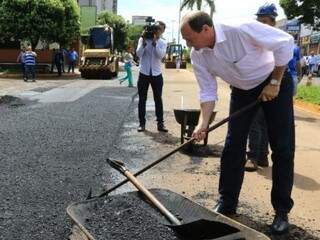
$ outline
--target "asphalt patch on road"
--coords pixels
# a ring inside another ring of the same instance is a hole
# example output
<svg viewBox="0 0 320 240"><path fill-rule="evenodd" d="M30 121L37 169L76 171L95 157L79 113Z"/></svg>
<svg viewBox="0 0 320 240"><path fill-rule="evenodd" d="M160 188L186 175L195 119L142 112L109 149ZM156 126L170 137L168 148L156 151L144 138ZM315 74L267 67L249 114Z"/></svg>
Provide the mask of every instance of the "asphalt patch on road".
<svg viewBox="0 0 320 240"><path fill-rule="evenodd" d="M57 87L56 86L52 86L50 87L40 87L32 89L31 90L31 91L40 92L38 93L43 93L53 89Z"/></svg>
<svg viewBox="0 0 320 240"><path fill-rule="evenodd" d="M191 144L184 147L180 152L189 156L201 157L204 158L213 157L217 158L221 157L223 148L223 146L217 145L203 145L195 143L196 144Z"/></svg>
<svg viewBox="0 0 320 240"><path fill-rule="evenodd" d="M69 204L86 198L90 186L94 193L99 192L105 182L113 182L110 176L110 168L103 168L107 165L105 160L122 124L122 120L128 113L128 109L131 104L131 98L135 92L134 89L124 88L100 88L91 92L74 102L66 103L55 103L28 105L14 109L6 107L11 103L20 99L8 97L2 99L0 119L0 180L1 184L0 191L0 239L17 240L46 240L67 239L70 232L71 224L66 214L66 209ZM104 98L109 95L123 96L115 99ZM104 173L105 178L101 179Z"/></svg>
<svg viewBox="0 0 320 240"><path fill-rule="evenodd" d="M9 106L7 107L13 108L20 107L26 105L28 101L20 99L20 98L8 95L5 95L0 97L0 105L5 106Z"/></svg>

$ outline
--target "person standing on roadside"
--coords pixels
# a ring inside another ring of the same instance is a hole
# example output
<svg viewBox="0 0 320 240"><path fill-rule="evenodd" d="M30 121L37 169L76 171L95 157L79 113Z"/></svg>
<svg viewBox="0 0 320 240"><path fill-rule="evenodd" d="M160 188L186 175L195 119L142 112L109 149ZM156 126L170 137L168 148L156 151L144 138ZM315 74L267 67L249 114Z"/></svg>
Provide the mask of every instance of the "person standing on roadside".
<svg viewBox="0 0 320 240"><path fill-rule="evenodd" d="M139 123L138 132L145 131L146 117L145 119L146 111L146 106L147 96L149 85L152 87L155 104L155 108L157 120L157 127L158 131L163 132L168 132L164 124L163 113L162 93L163 85L163 78L161 70L161 62L164 57L166 53L167 44L165 42L161 37L161 36L165 30L165 24L159 20L154 26L155 27L155 31L152 36L149 36L145 30L140 37L136 51L136 53L140 60L140 65L138 82L137 84L138 88L139 102L138 106L139 112Z"/></svg>
<svg viewBox="0 0 320 240"><path fill-rule="evenodd" d="M256 171L258 168L258 166L263 167L269 167L268 156L269 152L268 145L268 139L267 126L264 114L262 108L260 108L257 113L251 125L248 138L248 146L249 150L247 154L247 159L245 167L245 171ZM293 81L293 95L296 95L297 85L301 79L301 69L300 60L301 58L300 49L295 42L294 49L293 58L289 61L287 71L291 74ZM275 27L276 23L276 17L278 16L276 6L273 4L269 4L267 3L259 8L256 14L257 18L257 21L266 24L270 26Z"/></svg>
<svg viewBox="0 0 320 240"><path fill-rule="evenodd" d="M293 83L291 75L286 71L287 65L293 55L294 42L293 37L283 31L254 20L248 21L239 21L232 23L213 23L212 19L206 12L199 11L190 13L183 17L181 27L181 33L188 46L192 47L191 56L194 72L200 88L200 102L201 112L199 123L192 136L198 141L203 140L206 136L210 118L217 99L218 76L232 86L230 105L230 115L239 110L260 99L267 124L269 140L272 151L273 166L271 200L272 205L275 211L275 216L271 227L272 233L279 234L287 232L289 228L288 215L294 204L291 195L293 185L295 141L293 106ZM221 168L219 184L220 198L213 210L219 213L229 215L235 214L243 180L246 155L246 144L250 125L260 106L256 106L247 110L245 114L230 120L228 124L228 131L223 152L221 158Z"/></svg>
<svg viewBox="0 0 320 240"><path fill-rule="evenodd" d="M55 52L54 58L54 62L58 72L58 76L61 76L62 74L62 70L64 59L63 53L63 49L60 48L60 49Z"/></svg>
<svg viewBox="0 0 320 240"><path fill-rule="evenodd" d="M68 72L69 74L71 69L73 74L74 72L74 71L78 58L78 53L74 50L76 49L72 48L68 55L69 57L69 65Z"/></svg>
<svg viewBox="0 0 320 240"><path fill-rule="evenodd" d="M25 70L25 51L26 53L25 47L22 47L20 52L17 58L17 62L21 64L21 70L23 79L25 82L26 77Z"/></svg>
<svg viewBox="0 0 320 240"><path fill-rule="evenodd" d="M29 45L25 54L25 71L26 77L24 81L26 81L30 78L28 77L31 76L31 79L34 83L35 81L35 75L36 59L37 55L36 53L32 51L32 47Z"/></svg>
<svg viewBox="0 0 320 240"><path fill-rule="evenodd" d="M136 65L135 61L134 61L132 53L133 53L133 49L132 46L128 46L127 51L124 56L124 63L125 63L124 67L127 75L119 80L121 85L125 80L128 80L128 87L133 87L133 82L132 71L131 69L134 63Z"/></svg>

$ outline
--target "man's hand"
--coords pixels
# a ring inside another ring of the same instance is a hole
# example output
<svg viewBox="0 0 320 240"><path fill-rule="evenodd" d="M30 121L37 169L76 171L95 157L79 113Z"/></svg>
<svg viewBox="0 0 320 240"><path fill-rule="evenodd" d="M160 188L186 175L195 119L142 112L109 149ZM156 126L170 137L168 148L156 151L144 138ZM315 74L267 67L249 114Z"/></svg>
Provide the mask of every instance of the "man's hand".
<svg viewBox="0 0 320 240"><path fill-rule="evenodd" d="M156 46L157 36L155 33L152 41L152 45L155 47Z"/></svg>
<svg viewBox="0 0 320 240"><path fill-rule="evenodd" d="M269 84L265 86L260 95L259 98L260 99L265 102L266 101L270 101L277 97L279 93L280 89L280 86L278 85L273 85Z"/></svg>
<svg viewBox="0 0 320 240"><path fill-rule="evenodd" d="M192 135L192 137L196 139L197 142L199 142L205 138L207 134L207 131L208 127L203 125L203 124L200 123L195 129Z"/></svg>
<svg viewBox="0 0 320 240"><path fill-rule="evenodd" d="M144 37L143 39L143 44L142 42L143 47L146 47L147 43Z"/></svg>

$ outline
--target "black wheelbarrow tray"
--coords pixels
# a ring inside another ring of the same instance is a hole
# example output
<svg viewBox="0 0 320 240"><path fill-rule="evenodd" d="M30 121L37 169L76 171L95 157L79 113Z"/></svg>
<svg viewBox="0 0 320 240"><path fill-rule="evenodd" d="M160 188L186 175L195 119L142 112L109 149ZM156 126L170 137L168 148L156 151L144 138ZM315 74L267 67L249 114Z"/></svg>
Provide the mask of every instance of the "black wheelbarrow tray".
<svg viewBox="0 0 320 240"><path fill-rule="evenodd" d="M183 238L174 232L171 228L167 227L170 223L160 212L149 203L139 191L135 191L114 195L110 195L106 197L100 197L71 204L67 208L67 213L74 223L70 240L98 240L102 239L115 240L122 240L126 239L131 240L184 240L189 238ZM214 212L192 201L181 195L166 189L149 189L164 206L185 223L192 222L200 219L204 219L222 223L226 227L218 227L218 229L210 229L213 233L211 237L205 239L226 240L270 240L268 237L261 233L220 214ZM196 237L191 240L198 240ZM105 208L109 205L109 209ZM140 211L144 211L143 215Z"/></svg>

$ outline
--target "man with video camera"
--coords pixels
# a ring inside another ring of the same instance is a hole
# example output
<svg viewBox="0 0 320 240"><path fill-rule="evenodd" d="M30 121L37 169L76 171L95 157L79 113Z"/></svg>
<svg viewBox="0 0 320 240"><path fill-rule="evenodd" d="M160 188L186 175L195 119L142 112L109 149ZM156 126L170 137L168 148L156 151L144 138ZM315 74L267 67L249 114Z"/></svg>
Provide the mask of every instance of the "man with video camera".
<svg viewBox="0 0 320 240"><path fill-rule="evenodd" d="M137 87L138 85L139 102L138 106L139 112L139 120L140 124L137 132L141 132L145 131L146 117L145 119L146 111L146 104L147 96L149 85L152 87L155 104L155 109L157 120L157 127L158 131L163 132L168 132L164 124L163 115L162 90L163 86L163 79L161 71L161 61L165 55L167 46L164 40L160 38L162 34L165 30L165 25L162 21L158 21L152 25L153 18L145 20L149 23L145 27L139 40L137 48L136 53L140 60L140 66L138 82Z"/></svg>

